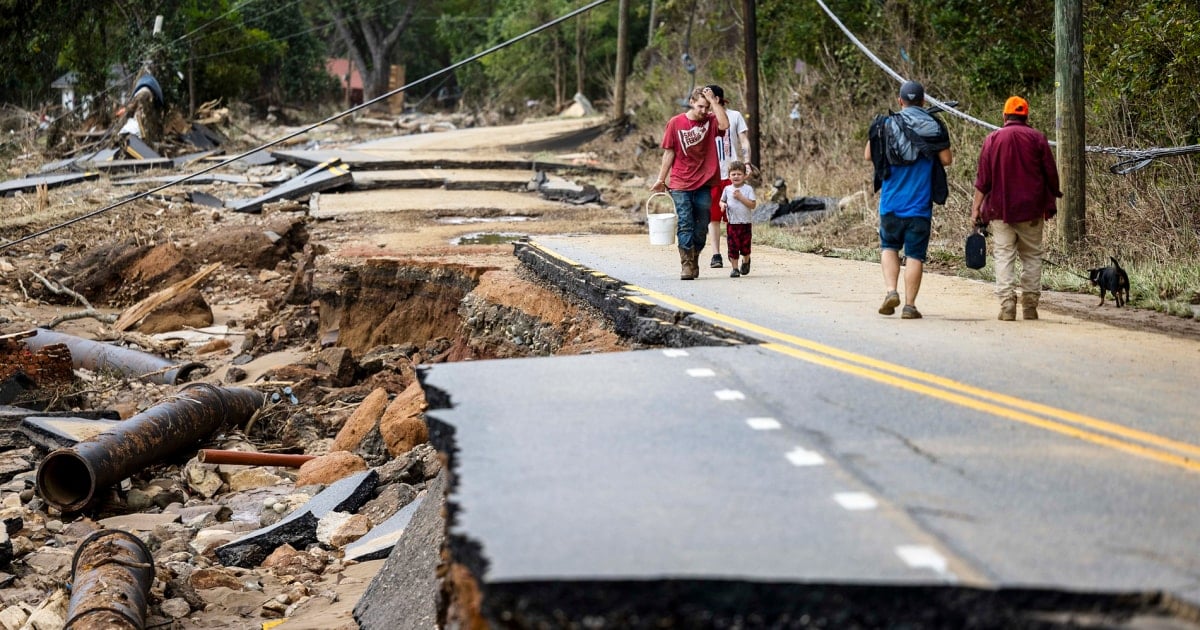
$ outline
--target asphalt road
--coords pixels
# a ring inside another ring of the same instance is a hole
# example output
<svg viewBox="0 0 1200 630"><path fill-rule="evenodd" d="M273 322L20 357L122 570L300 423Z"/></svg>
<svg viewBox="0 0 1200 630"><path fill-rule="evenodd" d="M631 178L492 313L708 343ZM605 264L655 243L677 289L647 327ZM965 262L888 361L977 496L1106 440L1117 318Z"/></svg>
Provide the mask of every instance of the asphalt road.
<svg viewBox="0 0 1200 630"><path fill-rule="evenodd" d="M1200 604L1200 431L1195 422L1198 342L1108 327L1045 311L1039 322L997 322L989 286L969 280L928 275L921 294L922 321L876 315L882 292L878 266L758 248L750 277L729 279L726 270L703 270L701 280L681 283L674 248L650 246L644 236L538 237L546 250L629 283L635 295L755 336L763 346L642 351L617 354L436 365L426 371L425 384L447 392L454 406L427 414L455 427L458 485L451 499L459 509L452 532L480 544L489 580L666 576L739 577L858 583L946 583L1115 591L1166 591Z"/></svg>

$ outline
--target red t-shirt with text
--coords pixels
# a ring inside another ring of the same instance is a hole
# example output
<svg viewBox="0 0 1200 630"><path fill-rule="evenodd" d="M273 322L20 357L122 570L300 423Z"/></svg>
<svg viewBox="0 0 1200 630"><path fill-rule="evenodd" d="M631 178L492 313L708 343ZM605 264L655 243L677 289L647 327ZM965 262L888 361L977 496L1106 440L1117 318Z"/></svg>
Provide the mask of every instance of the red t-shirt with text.
<svg viewBox="0 0 1200 630"><path fill-rule="evenodd" d="M718 123L715 115L710 114L699 121L692 121L685 112L670 119L667 125L662 144L664 149L673 151L675 156L670 172L669 188L673 190L695 190L707 184L716 184L719 178L719 165L717 152L715 146L715 137L719 134Z"/></svg>

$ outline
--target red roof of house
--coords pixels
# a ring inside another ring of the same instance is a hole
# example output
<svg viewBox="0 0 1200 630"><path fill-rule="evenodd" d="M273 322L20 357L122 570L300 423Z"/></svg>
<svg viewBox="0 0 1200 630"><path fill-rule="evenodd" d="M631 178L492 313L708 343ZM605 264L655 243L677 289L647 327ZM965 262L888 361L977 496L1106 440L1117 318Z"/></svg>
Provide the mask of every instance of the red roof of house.
<svg viewBox="0 0 1200 630"><path fill-rule="evenodd" d="M328 73L338 78L343 89L346 89L346 76L350 66L350 60L342 58L330 58L326 60L326 68ZM363 80L358 68L356 66L351 73L350 82L350 88L359 90L363 89Z"/></svg>

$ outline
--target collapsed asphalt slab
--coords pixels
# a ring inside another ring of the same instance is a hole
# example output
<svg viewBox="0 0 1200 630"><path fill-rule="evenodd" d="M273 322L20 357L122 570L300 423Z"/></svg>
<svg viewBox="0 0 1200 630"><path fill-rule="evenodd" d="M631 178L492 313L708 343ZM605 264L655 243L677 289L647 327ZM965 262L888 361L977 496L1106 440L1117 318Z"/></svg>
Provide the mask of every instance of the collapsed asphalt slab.
<svg viewBox="0 0 1200 630"><path fill-rule="evenodd" d="M379 476L373 469L343 478L332 484L301 507L276 524L253 531L216 549L217 558L226 566L252 567L259 564L277 547L284 544L300 547L317 541L317 524L322 517L331 512L354 512L370 498Z"/></svg>

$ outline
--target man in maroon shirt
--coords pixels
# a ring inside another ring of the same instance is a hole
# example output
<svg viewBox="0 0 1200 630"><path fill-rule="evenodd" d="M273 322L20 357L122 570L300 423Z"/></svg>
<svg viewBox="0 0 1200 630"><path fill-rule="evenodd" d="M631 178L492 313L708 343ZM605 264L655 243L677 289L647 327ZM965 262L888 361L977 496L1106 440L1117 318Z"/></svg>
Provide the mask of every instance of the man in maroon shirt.
<svg viewBox="0 0 1200 630"><path fill-rule="evenodd" d="M1037 309L1041 290L1043 223L1056 215L1056 198L1062 196L1054 155L1045 136L1027 125L1029 106L1025 99L1014 95L1005 102L1003 127L991 133L984 141L979 159L971 217L976 225L989 223L993 233L996 293L1001 302L1000 321L1016 320L1016 258L1021 260L1020 288L1023 320L1038 319Z"/></svg>
<svg viewBox="0 0 1200 630"><path fill-rule="evenodd" d="M664 150L657 179L650 187L653 192L668 191L668 176L670 194L675 205L677 218L677 241L681 264L681 280L695 279L699 272L698 258L705 246L712 200L710 189L721 181L715 137L729 126L728 117L721 102L710 87L694 89L689 102L689 110L670 119L666 127L662 144Z"/></svg>

